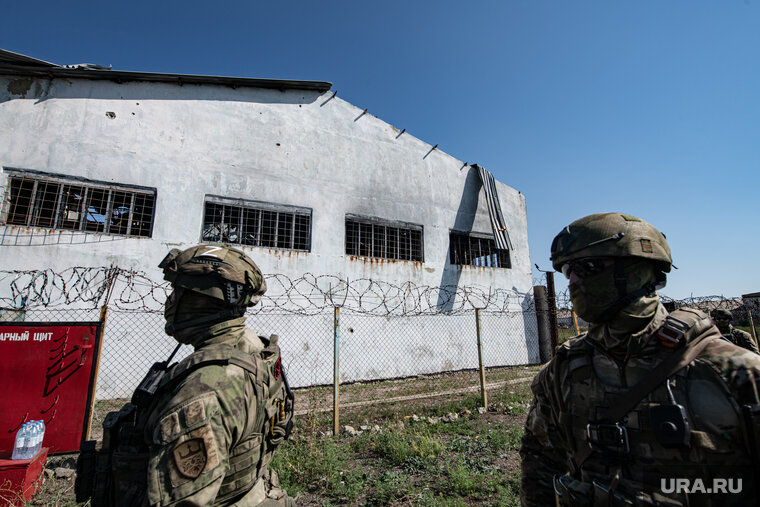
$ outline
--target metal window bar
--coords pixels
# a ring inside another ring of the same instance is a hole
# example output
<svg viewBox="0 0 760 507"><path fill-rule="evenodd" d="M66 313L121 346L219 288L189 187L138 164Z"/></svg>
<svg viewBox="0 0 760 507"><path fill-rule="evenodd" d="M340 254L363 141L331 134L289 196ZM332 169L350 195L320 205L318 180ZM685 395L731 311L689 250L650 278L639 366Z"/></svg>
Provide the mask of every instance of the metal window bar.
<svg viewBox="0 0 760 507"><path fill-rule="evenodd" d="M58 230L63 229L83 231L87 230L111 234L149 236L155 200L152 194L123 190L106 185L71 184L72 180L42 177L9 176L5 200L5 222L28 226ZM136 210L139 193L142 209L147 207L151 216L147 218L149 228L144 231L138 226L146 221L146 214L144 209L139 214ZM127 224L121 218L118 225L113 223L115 209L120 216L128 211ZM80 201L74 210L71 206L77 204L76 200ZM117 209L117 198L121 200ZM19 217L19 212L23 212L23 218Z"/></svg>
<svg viewBox="0 0 760 507"><path fill-rule="evenodd" d="M106 211L104 217L103 232L108 234L110 230L112 210L113 210L113 191L109 188L108 192L106 204Z"/></svg>
<svg viewBox="0 0 760 507"><path fill-rule="evenodd" d="M128 218L126 235L129 236L131 235L131 231L134 213L135 204L136 198L136 193L131 193L129 214Z"/></svg>
<svg viewBox="0 0 760 507"><path fill-rule="evenodd" d="M38 188L38 181L34 180L32 191L29 202L29 206L27 210L27 216L25 225L30 226L33 219L34 207L36 200L36 196Z"/></svg>
<svg viewBox="0 0 760 507"><path fill-rule="evenodd" d="M202 240L207 241L217 241L229 243L278 249L308 250L310 242L310 217L306 214L286 212L280 212L271 210L229 205L206 201ZM216 238L212 231L218 227L219 232Z"/></svg>
<svg viewBox="0 0 760 507"><path fill-rule="evenodd" d="M60 183L59 187L57 200L55 210L54 217L54 221L53 228L55 229L59 228L60 219L62 202L63 198L64 185Z"/></svg>
<svg viewBox="0 0 760 507"><path fill-rule="evenodd" d="M84 230L85 222L86 224L87 205L89 190L88 186L83 186L83 193L80 213L79 220L79 229L80 231Z"/></svg>

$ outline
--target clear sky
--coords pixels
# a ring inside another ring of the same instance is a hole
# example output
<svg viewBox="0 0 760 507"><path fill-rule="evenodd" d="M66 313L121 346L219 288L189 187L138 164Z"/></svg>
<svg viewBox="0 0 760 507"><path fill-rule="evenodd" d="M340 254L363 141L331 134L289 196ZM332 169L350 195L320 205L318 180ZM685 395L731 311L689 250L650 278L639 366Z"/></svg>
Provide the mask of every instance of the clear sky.
<svg viewBox="0 0 760 507"><path fill-rule="evenodd" d="M0 20L0 47L59 64L94 63L124 70L331 81L339 96L461 160L486 166L496 178L526 194L531 257L543 269L550 269L549 248L553 236L574 219L599 211L621 211L643 217L667 234L677 269L663 292L673 298L713 295L735 296L760 290L758 212L760 177L760 0L661 0L355 1L133 1L16 2L6 7Z"/></svg>

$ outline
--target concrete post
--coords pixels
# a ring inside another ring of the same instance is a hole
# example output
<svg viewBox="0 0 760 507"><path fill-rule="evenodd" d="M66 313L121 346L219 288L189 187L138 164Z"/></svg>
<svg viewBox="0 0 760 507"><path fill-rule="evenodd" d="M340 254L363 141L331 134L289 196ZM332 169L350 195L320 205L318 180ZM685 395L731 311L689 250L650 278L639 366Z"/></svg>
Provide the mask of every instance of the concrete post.
<svg viewBox="0 0 760 507"><path fill-rule="evenodd" d="M539 347L540 361L544 363L548 362L553 357L553 349L551 343L551 320L549 314L547 288L543 286L534 286L534 295L536 306L536 312L539 342Z"/></svg>

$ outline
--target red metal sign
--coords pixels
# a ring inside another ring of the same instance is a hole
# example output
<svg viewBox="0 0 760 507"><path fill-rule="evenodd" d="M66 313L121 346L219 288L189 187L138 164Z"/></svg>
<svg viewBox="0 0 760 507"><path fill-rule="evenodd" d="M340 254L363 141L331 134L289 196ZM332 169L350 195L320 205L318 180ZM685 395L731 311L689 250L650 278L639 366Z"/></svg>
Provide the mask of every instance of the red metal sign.
<svg viewBox="0 0 760 507"><path fill-rule="evenodd" d="M78 451L82 442L87 436L97 370L97 357L100 349L101 323L49 323L15 322L0 324L0 411L0 451L10 451L13 447L16 433L23 423L30 420L44 420L46 427L43 445L50 448L50 454Z"/></svg>

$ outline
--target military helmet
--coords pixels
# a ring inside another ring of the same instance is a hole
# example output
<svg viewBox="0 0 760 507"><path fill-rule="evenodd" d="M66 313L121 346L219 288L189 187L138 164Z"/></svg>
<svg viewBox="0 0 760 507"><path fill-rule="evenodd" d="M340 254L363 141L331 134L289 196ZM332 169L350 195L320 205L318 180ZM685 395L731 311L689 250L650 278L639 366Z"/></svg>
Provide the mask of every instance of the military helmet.
<svg viewBox="0 0 760 507"><path fill-rule="evenodd" d="M733 320L733 316L731 312L728 310L724 308L716 308L710 312L711 317L714 318L725 318L729 320Z"/></svg>
<svg viewBox="0 0 760 507"><path fill-rule="evenodd" d="M242 307L255 305L266 291L266 284L260 270L254 262L240 250L222 245L203 244L191 247L183 251L173 248L158 266L164 273L164 279L170 282L176 287L181 287L222 301L232 306Z"/></svg>
<svg viewBox="0 0 760 507"><path fill-rule="evenodd" d="M648 222L631 215L620 213L597 213L578 219L566 227L554 238L551 249L551 260L555 270L561 270L562 265L571 260L592 257L637 257L654 261L662 272L669 272L672 264L670 249L664 235Z"/></svg>

